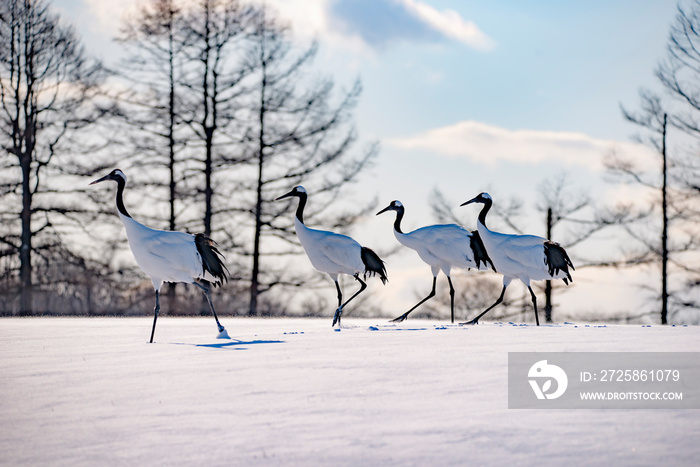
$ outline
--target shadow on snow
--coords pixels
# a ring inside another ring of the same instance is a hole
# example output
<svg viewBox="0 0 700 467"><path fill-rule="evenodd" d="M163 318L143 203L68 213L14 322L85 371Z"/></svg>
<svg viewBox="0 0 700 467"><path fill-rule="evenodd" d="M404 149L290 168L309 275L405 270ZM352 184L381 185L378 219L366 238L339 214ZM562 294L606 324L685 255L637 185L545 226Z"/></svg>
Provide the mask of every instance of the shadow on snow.
<svg viewBox="0 0 700 467"><path fill-rule="evenodd" d="M255 340L249 341L231 340L233 341L219 343L209 344L202 344L180 343L173 343L176 345L188 345L198 347L213 348L220 349L243 350L248 348L243 346L263 344L270 344L285 343L285 341L273 340Z"/></svg>

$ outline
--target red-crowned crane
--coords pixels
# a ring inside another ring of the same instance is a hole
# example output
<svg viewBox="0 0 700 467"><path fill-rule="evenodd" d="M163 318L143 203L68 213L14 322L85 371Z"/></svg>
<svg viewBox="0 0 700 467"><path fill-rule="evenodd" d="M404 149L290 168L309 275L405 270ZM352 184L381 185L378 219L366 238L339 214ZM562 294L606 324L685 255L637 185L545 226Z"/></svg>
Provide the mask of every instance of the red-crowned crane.
<svg viewBox="0 0 700 467"><path fill-rule="evenodd" d="M287 193L277 198L279 200L290 197L295 197L299 198L295 221L295 229L300 242L313 266L319 271L327 273L335 283L337 291L338 307L335 312L332 327L336 324L340 327L341 317L344 307L367 287L365 282L358 276L362 273L366 281L367 275L378 275L384 285L388 281L384 263L374 251L361 245L353 239L347 236L328 231L312 229L304 224L303 216L308 194L304 187L298 186ZM342 303L342 294L338 279L339 274L347 274L353 276L360 284L360 289L346 301Z"/></svg>
<svg viewBox="0 0 700 467"><path fill-rule="evenodd" d="M503 287L500 295L496 302L471 321L462 324L478 324L479 319L503 300L506 289L513 279L518 279L526 285L531 295L537 325L539 325L536 296L530 285L530 280L540 280L561 279L568 285L569 281L573 281L568 268L575 269L567 253L559 244L538 236L505 234L494 232L486 227L486 216L493 203L491 196L487 193L481 193L474 198L462 204L464 206L473 203L480 203L484 205L478 217L477 228L487 252L491 258L497 272L503 274Z"/></svg>
<svg viewBox="0 0 700 467"><path fill-rule="evenodd" d="M488 269L488 265L491 261L487 254L477 232L470 232L461 226L454 224L443 224L426 226L407 233L402 232L401 224L405 211L403 204L399 200L394 200L385 208L377 213L378 215L388 211L396 211L396 218L394 224L394 235L400 243L416 251L421 259L431 267L433 278L431 293L405 313L392 321L403 322L412 311L435 295L437 277L441 269L447 277L450 289L451 309L451 321L454 322L454 299L455 291L451 279L451 267L466 268Z"/></svg>
<svg viewBox="0 0 700 467"><path fill-rule="evenodd" d="M119 216L125 228L129 245L137 264L151 279L155 290L156 300L152 330L150 342L152 343L160 307L159 294L163 282L181 282L193 284L202 290L209 304L219 331L218 338L229 338L228 334L219 321L213 306L210 294L210 283L217 285L228 280L228 271L223 261L223 257L212 240L203 234L194 235L182 232L158 230L152 229L134 220L127 211L123 202L123 194L127 178L121 170L116 169L107 175L89 184L91 185L105 181L113 181L117 183L116 202Z"/></svg>

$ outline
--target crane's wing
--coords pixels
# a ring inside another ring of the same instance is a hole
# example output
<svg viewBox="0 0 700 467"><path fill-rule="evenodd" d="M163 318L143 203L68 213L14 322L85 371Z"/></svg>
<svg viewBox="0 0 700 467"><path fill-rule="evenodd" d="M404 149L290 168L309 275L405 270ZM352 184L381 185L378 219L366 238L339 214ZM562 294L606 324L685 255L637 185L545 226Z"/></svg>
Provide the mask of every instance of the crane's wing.
<svg viewBox="0 0 700 467"><path fill-rule="evenodd" d="M471 232L461 226L454 224L439 224L418 229L407 235L412 239L417 240L416 244L421 246L430 254L448 263L461 267L473 267L484 270L489 268L496 270L477 231Z"/></svg>
<svg viewBox="0 0 700 467"><path fill-rule="evenodd" d="M468 230L456 224L439 224L423 227L415 230L409 233L410 237L415 238L426 244L437 243L456 243L466 239L468 244L468 238L471 234Z"/></svg>
<svg viewBox="0 0 700 467"><path fill-rule="evenodd" d="M497 242L506 244L509 246L523 248L539 246L543 245L546 239L533 235L523 235L505 234L492 232L492 237L498 238Z"/></svg>
<svg viewBox="0 0 700 467"><path fill-rule="evenodd" d="M534 235L518 235L506 234L495 232L489 232L487 236L482 238L489 255L498 269L499 262L502 266L507 262L513 262L522 265L537 265L538 269L540 264L544 265L544 245L545 239Z"/></svg>
<svg viewBox="0 0 700 467"><path fill-rule="evenodd" d="M564 278L564 282L568 284L567 279L573 281L568 268L575 269L566 251L557 243L548 241L544 243L545 258L545 262L548 267L549 274L554 277L558 274L560 270L565 272L567 278Z"/></svg>
<svg viewBox="0 0 700 467"><path fill-rule="evenodd" d="M357 271L363 271L364 266L361 260L361 245L353 239L345 235L324 231L316 231L325 234L317 239L316 247L329 261L342 268Z"/></svg>
<svg viewBox="0 0 700 467"><path fill-rule="evenodd" d="M386 269L384 262L372 249L365 247L361 247L361 260L364 266L364 274L365 278L369 275L370 277L378 275L384 285L388 280Z"/></svg>
<svg viewBox="0 0 700 467"><path fill-rule="evenodd" d="M163 278L164 280L188 282L195 278L202 277L204 273L200 256L196 248L193 235L181 232L153 230L149 235L143 235L138 243L130 241L130 245L140 267L149 275Z"/></svg>
<svg viewBox="0 0 700 467"><path fill-rule="evenodd" d="M227 282L228 278L229 272L224 262L223 254L220 252L216 243L204 234L199 233L194 236L194 241L196 248L201 260L203 271L203 278L215 284Z"/></svg>
<svg viewBox="0 0 700 467"><path fill-rule="evenodd" d="M474 261L477 265L477 269L486 270L490 267L495 273L497 271L484 245L478 230L472 232L470 240L471 249L474 255Z"/></svg>
<svg viewBox="0 0 700 467"><path fill-rule="evenodd" d="M501 255L506 259L527 267L535 267L538 269L546 269L544 262L544 245L539 245L520 247L510 245L492 253L492 257L495 256Z"/></svg>
<svg viewBox="0 0 700 467"><path fill-rule="evenodd" d="M489 250L504 249L520 249L524 248L542 246L547 239L532 235L522 235L506 234L497 232L489 231L487 236L483 238L484 242Z"/></svg>
<svg viewBox="0 0 700 467"><path fill-rule="evenodd" d="M459 225L453 224L440 224L423 227L410 232L408 235L409 242L415 240L417 245L425 249L434 256L450 262L459 257L466 256L471 259L472 255L469 250L471 233Z"/></svg>

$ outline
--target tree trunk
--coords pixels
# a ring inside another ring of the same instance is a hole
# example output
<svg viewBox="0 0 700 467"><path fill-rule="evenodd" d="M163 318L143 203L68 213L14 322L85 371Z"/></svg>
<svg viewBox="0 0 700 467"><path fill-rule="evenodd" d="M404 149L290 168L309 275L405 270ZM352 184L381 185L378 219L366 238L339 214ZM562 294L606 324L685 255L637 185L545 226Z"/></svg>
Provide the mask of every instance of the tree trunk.
<svg viewBox="0 0 700 467"><path fill-rule="evenodd" d="M262 202L262 193L263 157L262 144L259 152L257 189L256 196L257 194L255 213L255 221L256 221L254 238L253 259L253 267L251 277L250 296L249 309L248 316L257 316L257 299L259 292L259 276L260 240L262 224L261 222ZM261 132L261 143L262 141L262 130Z"/></svg>
<svg viewBox="0 0 700 467"><path fill-rule="evenodd" d="M667 114L664 114L662 133L662 148L663 170L662 174L663 178L662 187L662 234L661 238L662 250L662 292L661 297L662 301L661 318L661 324L664 325L668 323L667 319L668 309L668 297L669 297L667 285L668 247L668 220L667 185L667 168L666 145Z"/></svg>
<svg viewBox="0 0 700 467"><path fill-rule="evenodd" d="M253 263L251 277L249 309L248 316L257 316L257 300L259 293L259 279L260 239L262 227L261 216L262 218L262 195L263 177L264 157L265 115L266 111L265 98L265 93L267 84L266 79L266 67L264 41L264 35L261 39L261 72L262 76L261 85L261 91L259 115L259 134L257 162L258 162L258 177L256 189L255 226L253 253Z"/></svg>
<svg viewBox="0 0 700 467"><path fill-rule="evenodd" d="M552 322L552 281L547 279L545 286L545 320L548 324ZM547 239L551 241L552 234L553 220L552 218L553 216L551 207L549 207L547 211Z"/></svg>
<svg viewBox="0 0 700 467"><path fill-rule="evenodd" d="M205 188L204 192L205 196L204 231L205 236L210 237L212 232L212 200L213 196L212 179L212 152L213 128L206 128L206 147L205 168L204 172L205 178Z"/></svg>
<svg viewBox="0 0 700 467"><path fill-rule="evenodd" d="M174 136L175 116L175 92L173 34L172 28L174 12L171 3L169 11L168 59L169 71L169 85L170 83L169 98L168 143L169 151L169 160L168 164L169 172L169 206L170 210L169 221L169 229L172 231L176 230L176 215L175 204L177 189L175 175L175 140ZM176 283L169 283L167 291L168 303L168 307L171 313L176 314Z"/></svg>
<svg viewBox="0 0 700 467"><path fill-rule="evenodd" d="M21 285L20 304L19 314L23 316L30 315L33 313L32 267L31 262L32 242L31 221L32 196L30 184L31 154L27 152L27 147L21 156L22 184L21 238L21 244L19 253L20 263L20 281Z"/></svg>
<svg viewBox="0 0 700 467"><path fill-rule="evenodd" d="M14 167L14 156L20 179L4 185L0 197L18 194L22 200L4 208L3 223L12 214L9 237L2 238L4 245L15 249L19 260L19 315L33 315L38 305L34 300L34 284L50 283L53 276L33 277L33 266L36 259L53 262L50 269L60 269L56 254L60 254L63 240L55 227L63 223L53 217L62 216L76 226L79 221L72 216L84 210L82 206L63 203L61 194L52 198L50 193L64 193L65 184L59 189L60 177L87 173L90 169L75 155L72 163L63 165L54 158L58 153L73 152L76 148L62 147L61 141L70 140L68 135L92 123L98 118L90 101L93 97L92 91L100 84L103 70L100 65L85 56L72 28L63 27L59 17L52 13L47 2L30 0L3 0L0 21L2 57L0 61L0 107L4 116L0 119L1 146L6 155L13 154L12 164L3 161L3 167ZM41 228L32 225L33 215L40 211L45 221ZM36 244L42 244L42 255L35 255L33 249ZM79 282L70 280L70 287L80 287ZM2 272L15 279L14 270ZM56 301L49 297L50 306L55 306Z"/></svg>
<svg viewBox="0 0 700 467"><path fill-rule="evenodd" d="M212 221L212 202L213 190L211 184L214 123L210 123L210 104L209 85L210 63L211 48L210 41L210 7L209 2L205 2L205 47L203 61L204 65L203 76L203 108L202 125L205 135L205 187L204 191L205 197L204 230L205 235L211 236L212 229L211 225Z"/></svg>

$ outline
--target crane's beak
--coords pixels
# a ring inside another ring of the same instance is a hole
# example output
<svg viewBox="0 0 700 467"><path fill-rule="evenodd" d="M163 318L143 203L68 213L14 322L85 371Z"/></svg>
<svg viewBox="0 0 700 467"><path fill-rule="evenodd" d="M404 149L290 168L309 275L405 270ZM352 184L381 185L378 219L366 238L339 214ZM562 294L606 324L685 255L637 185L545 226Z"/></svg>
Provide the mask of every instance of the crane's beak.
<svg viewBox="0 0 700 467"><path fill-rule="evenodd" d="M476 197L460 205L461 206L463 206L478 202L478 200L479 196Z"/></svg>
<svg viewBox="0 0 700 467"><path fill-rule="evenodd" d="M380 211L375 215L377 215L381 214L392 209L392 206L390 205Z"/></svg>
<svg viewBox="0 0 700 467"><path fill-rule="evenodd" d="M110 179L110 177L111 176L107 175L90 183L89 185L93 185Z"/></svg>
<svg viewBox="0 0 700 467"><path fill-rule="evenodd" d="M291 191L275 199L275 201L279 200L293 196L297 195L296 194L294 190Z"/></svg>

